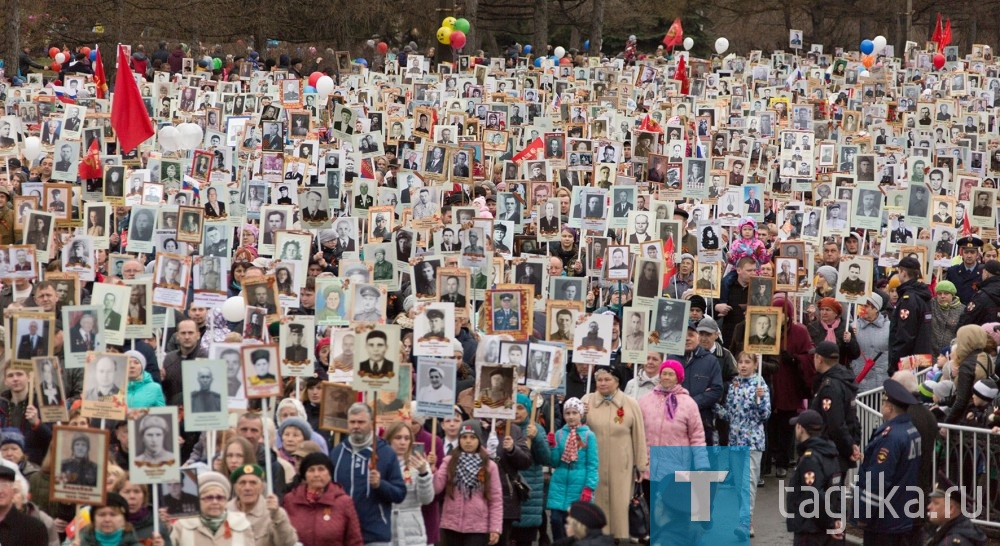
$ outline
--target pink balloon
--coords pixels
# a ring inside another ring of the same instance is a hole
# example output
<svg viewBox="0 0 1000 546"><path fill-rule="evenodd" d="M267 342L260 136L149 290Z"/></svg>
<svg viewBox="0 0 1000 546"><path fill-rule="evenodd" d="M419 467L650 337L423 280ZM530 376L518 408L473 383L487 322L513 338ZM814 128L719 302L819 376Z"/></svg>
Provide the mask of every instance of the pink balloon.
<svg viewBox="0 0 1000 546"><path fill-rule="evenodd" d="M454 50L461 49L466 43L467 39L464 32L457 30L453 30L450 36L450 44Z"/></svg>

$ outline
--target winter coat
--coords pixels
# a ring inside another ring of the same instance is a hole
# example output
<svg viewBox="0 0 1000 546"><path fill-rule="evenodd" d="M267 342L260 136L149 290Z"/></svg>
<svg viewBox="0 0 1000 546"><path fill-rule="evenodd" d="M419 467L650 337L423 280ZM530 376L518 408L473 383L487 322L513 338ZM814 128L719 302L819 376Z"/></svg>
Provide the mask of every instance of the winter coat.
<svg viewBox="0 0 1000 546"><path fill-rule="evenodd" d="M721 366L717 357L699 345L689 354L671 356L670 358L681 362L684 368L684 380L682 384L696 404L702 418L703 429L713 430L714 417L713 410L716 403L722 400L723 386Z"/></svg>
<svg viewBox="0 0 1000 546"><path fill-rule="evenodd" d="M915 280L910 280L897 287L898 301L891 315L890 330L890 350L888 370L890 376L898 370L898 365L901 358L913 355L934 355L931 312L930 307L931 294L927 285Z"/></svg>
<svg viewBox="0 0 1000 546"><path fill-rule="evenodd" d="M657 376L651 377L646 376L645 370L640 367L637 371L635 377L629 380L624 390L625 394L636 400L640 399L646 394L652 391L659 383L659 379Z"/></svg>
<svg viewBox="0 0 1000 546"><path fill-rule="evenodd" d="M143 52L133 52L131 61L132 67L135 73L145 76L150 69L149 60Z"/></svg>
<svg viewBox="0 0 1000 546"><path fill-rule="evenodd" d="M930 304L932 315L932 321L933 335L932 348L936 350L949 346L954 338L965 308L956 297L948 307L942 306L936 298L931 300Z"/></svg>
<svg viewBox="0 0 1000 546"><path fill-rule="evenodd" d="M839 360L840 364L849 367L851 362L859 356L860 352L858 343L853 333L849 342L844 341L844 333L848 323L845 317L842 316L837 327L834 328L834 334L837 344L840 356ZM825 340L826 334L826 330L818 318L808 324L807 328L814 345L816 345Z"/></svg>
<svg viewBox="0 0 1000 546"><path fill-rule="evenodd" d="M467 499L456 485L451 495L444 494L442 512L441 528L460 533L501 533L503 525L503 496L499 468L491 459L488 463L489 491L489 501L479 492L475 492ZM439 494L445 491L448 478L448 468L451 455L444 458L434 477L434 490Z"/></svg>
<svg viewBox="0 0 1000 546"><path fill-rule="evenodd" d="M638 401L642 414L647 446L651 448L662 446L706 446L705 433L698 407L684 387L677 385L672 390L677 402L674 418L669 420L665 410L666 392L658 387ZM656 472L656 467L662 458L650 455L650 469L642 473L644 479L658 479L657 477L651 478L650 471Z"/></svg>
<svg viewBox="0 0 1000 546"><path fill-rule="evenodd" d="M59 546L60 542L58 533L54 527L54 520L50 515L42 511L33 503L27 502L24 507L24 513L42 522L46 529L48 536L48 546ZM165 546L171 546L168 537L165 541ZM136 532L138 539L138 532Z"/></svg>
<svg viewBox="0 0 1000 546"><path fill-rule="evenodd" d="M427 540L427 544L437 544L440 540L440 502L432 502L422 506L423 521ZM432 436L426 429L420 429L412 442L415 444L423 444L425 449L424 454L435 453L437 457L437 464L432 468L432 472L436 471L446 453L444 453L444 442L440 437Z"/></svg>
<svg viewBox="0 0 1000 546"><path fill-rule="evenodd" d="M580 425L577 429L581 444L578 449L577 461L568 464L561 459L570 433L570 429L567 424L555 433L555 446L551 450L552 474L550 478L546 509L568 511L571 504L579 500L584 488L589 488L593 491L597 491L599 480L599 454L596 436L586 425Z"/></svg>
<svg viewBox="0 0 1000 546"><path fill-rule="evenodd" d="M88 525L81 530L79 536L79 542L80 546L100 546L100 543L97 541L95 529L92 525ZM141 546L140 543L132 532L126 530L123 533L118 546Z"/></svg>
<svg viewBox="0 0 1000 546"><path fill-rule="evenodd" d="M209 546L213 545L228 546L256 546L250 522L243 513L229 512L227 516L228 530L225 525L221 526L213 533L201 521L199 517L179 519L173 526L170 534L173 544L188 546ZM230 537L226 538L227 533Z"/></svg>
<svg viewBox="0 0 1000 546"><path fill-rule="evenodd" d="M227 509L231 512L242 512L250 522L256 546L293 546L298 540L297 532L293 526L285 509L279 506L274 512L268 510L265 497L261 496L249 512L243 512L239 509L236 498L230 500L227 505Z"/></svg>
<svg viewBox="0 0 1000 546"><path fill-rule="evenodd" d="M958 362L958 374L952 378L955 384L955 392L954 399L945 422L949 424L958 424L965 416L972 397L974 384L979 380L983 379L992 368L989 357L983 350L987 342L987 335L979 326L969 325L959 329L956 336L957 341L953 356L954 362Z"/></svg>
<svg viewBox="0 0 1000 546"><path fill-rule="evenodd" d="M874 322L859 318L854 324L855 334L860 351L860 355L850 363L850 368L856 378L864 368L867 359L872 359L875 363L859 385L859 392L864 392L876 388L881 387L883 382L888 379L889 319L880 313Z"/></svg>
<svg viewBox="0 0 1000 546"><path fill-rule="evenodd" d="M397 546L424 546L429 543L421 507L434 501L434 492L433 475L430 470L424 476L410 469L402 469L406 490L406 496L402 502L393 505L392 512L392 545Z"/></svg>
<svg viewBox="0 0 1000 546"><path fill-rule="evenodd" d="M520 519L514 522L514 527L521 527L532 528L541 526L543 521L542 514L545 508L545 488L543 466L551 466L551 451L547 439L546 429L539 423L535 423L537 434L531 441L529 448L532 462L531 466L519 472L523 482L530 487L531 491L528 500L521 503ZM528 424L527 420L519 424L523 430Z"/></svg>
<svg viewBox="0 0 1000 546"><path fill-rule="evenodd" d="M509 452L498 445L494 459L499 466L503 501L503 520L520 520L521 502L514 490L514 481L518 478L520 471L527 470L532 464L531 454L527 445L526 437L518 426L507 421L505 434L511 436L514 442L514 450ZM484 427L484 435L489 437L490 433L489 427ZM503 434L497 433L497 439L502 443Z"/></svg>
<svg viewBox="0 0 1000 546"><path fill-rule="evenodd" d="M165 406L165 400L163 391L161 386L153 380L150 373L144 371L138 380L133 380L128 382L127 395L126 399L128 408L133 409L153 407L161 407Z"/></svg>
<svg viewBox="0 0 1000 546"><path fill-rule="evenodd" d="M183 60L185 56L184 52L179 46L170 53L167 62L170 66L170 71L172 75L182 71L183 65Z"/></svg>
<svg viewBox="0 0 1000 546"><path fill-rule="evenodd" d="M985 546L988 542L986 535L970 520L960 513L954 519L928 532L930 536L926 544L932 546L968 545L973 546Z"/></svg>
<svg viewBox="0 0 1000 546"><path fill-rule="evenodd" d="M748 446L751 451L765 451L765 430L764 426L771 413L770 393L766 384L760 376L753 375L748 377L739 377L733 378L727 391L726 399L722 409L722 417L730 423L729 436L729 446L736 447ZM758 385L764 386L764 395L758 400L756 393Z"/></svg>
<svg viewBox="0 0 1000 546"><path fill-rule="evenodd" d="M587 395L583 401L589 405L587 424L597 439L600 467L600 482L594 494L594 501L605 513L609 523L611 535L616 538L625 538L629 537L628 508L633 491L635 469L644 472L649 468L648 451L642 412L637 402L620 391L616 391L609 401L598 392Z"/></svg>
<svg viewBox="0 0 1000 546"><path fill-rule="evenodd" d="M392 505L403 501L406 496L405 484L396 454L386 442L377 436L373 436L381 481L378 488L372 488L369 483L369 467L373 450L371 445L356 452L349 442L349 435L344 435L343 441L332 450L330 457L334 465L333 481L343 486L345 490L352 498L360 520L365 543L374 542L388 542L392 540L391 519Z"/></svg>
<svg viewBox="0 0 1000 546"><path fill-rule="evenodd" d="M338 483L331 482L321 497L314 503L306 499L306 485L302 483L284 496L284 505L291 525L297 532L299 541L305 546L360 546L364 544L359 517L352 499Z"/></svg>
<svg viewBox="0 0 1000 546"><path fill-rule="evenodd" d="M763 357L762 373L771 388L772 411L796 411L802 408L802 400L811 397L811 387L815 373L813 356L810 352L814 345L808 331L805 326L793 322L793 319L788 319L781 335L781 355ZM734 355L743 350L744 326L737 329L730 350ZM781 302L784 309L785 317L795 317L791 301L776 299L775 302Z"/></svg>

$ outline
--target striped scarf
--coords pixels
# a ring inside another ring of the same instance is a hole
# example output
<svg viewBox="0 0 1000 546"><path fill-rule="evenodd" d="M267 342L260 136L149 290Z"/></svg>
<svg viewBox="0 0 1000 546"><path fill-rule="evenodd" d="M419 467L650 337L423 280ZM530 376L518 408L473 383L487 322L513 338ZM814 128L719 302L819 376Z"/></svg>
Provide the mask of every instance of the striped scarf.
<svg viewBox="0 0 1000 546"><path fill-rule="evenodd" d="M569 464L575 463L578 459L578 451L581 444L581 440L577 431L577 427L569 427L569 433L561 458L562 462Z"/></svg>

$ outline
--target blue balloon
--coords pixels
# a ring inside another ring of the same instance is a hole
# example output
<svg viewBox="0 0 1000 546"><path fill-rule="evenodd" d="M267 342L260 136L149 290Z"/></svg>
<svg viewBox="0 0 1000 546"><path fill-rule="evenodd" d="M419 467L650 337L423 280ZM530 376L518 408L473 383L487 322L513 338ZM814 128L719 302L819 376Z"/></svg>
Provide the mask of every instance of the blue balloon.
<svg viewBox="0 0 1000 546"><path fill-rule="evenodd" d="M871 54L874 50L874 44L870 39L866 39L861 42L860 46L860 50L863 54L867 55Z"/></svg>
<svg viewBox="0 0 1000 546"><path fill-rule="evenodd" d="M96 62L97 54L97 50L95 49L91 51L89 56L91 61L92 62Z"/></svg>
<svg viewBox="0 0 1000 546"><path fill-rule="evenodd" d="M589 51L590 41L588 40L586 40L583 45L583 47L585 51Z"/></svg>
<svg viewBox="0 0 1000 546"><path fill-rule="evenodd" d="M357 63L363 65L363 66L368 67L368 63L366 59L363 58L359 58L354 61Z"/></svg>
<svg viewBox="0 0 1000 546"><path fill-rule="evenodd" d="M542 63L542 57L537 57L536 59L535 57L534 63L533 63L535 67L541 67Z"/></svg>
<svg viewBox="0 0 1000 546"><path fill-rule="evenodd" d="M523 51L526 54L530 54L533 48L532 47L530 44L524 46Z"/></svg>
<svg viewBox="0 0 1000 546"><path fill-rule="evenodd" d="M315 87L306 85L304 89L304 92L309 93L314 93L317 91Z"/></svg>

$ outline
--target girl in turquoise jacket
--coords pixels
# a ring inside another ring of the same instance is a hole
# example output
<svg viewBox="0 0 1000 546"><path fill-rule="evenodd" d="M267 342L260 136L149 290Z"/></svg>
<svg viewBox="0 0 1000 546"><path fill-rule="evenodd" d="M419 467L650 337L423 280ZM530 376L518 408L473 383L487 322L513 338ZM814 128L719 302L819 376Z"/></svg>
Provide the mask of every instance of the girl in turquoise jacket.
<svg viewBox="0 0 1000 546"><path fill-rule="evenodd" d="M596 437L586 425L581 425L583 410L583 404L580 399L573 397L564 402L563 416L566 424L559 430L548 434L553 470L549 485L547 508L551 510L552 534L553 542L566 536L565 523L569 508L572 503L578 501L590 502L599 480L598 463L598 450Z"/></svg>

